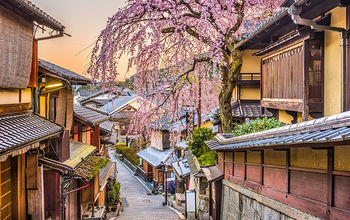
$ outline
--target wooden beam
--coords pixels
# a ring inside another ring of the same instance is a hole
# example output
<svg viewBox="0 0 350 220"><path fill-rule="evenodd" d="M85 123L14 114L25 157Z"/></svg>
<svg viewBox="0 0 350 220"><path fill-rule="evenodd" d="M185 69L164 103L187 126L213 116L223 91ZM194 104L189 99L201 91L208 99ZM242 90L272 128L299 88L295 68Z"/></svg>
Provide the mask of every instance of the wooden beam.
<svg viewBox="0 0 350 220"><path fill-rule="evenodd" d="M33 103L22 103L18 104L10 104L0 105L0 114L7 114L19 112L25 112L31 110L32 104Z"/></svg>
<svg viewBox="0 0 350 220"><path fill-rule="evenodd" d="M293 111L302 112L303 108L302 100L298 100L293 102L291 100L285 99L277 99L271 100L264 98L261 101L261 106L267 108L279 109L284 110L288 110Z"/></svg>

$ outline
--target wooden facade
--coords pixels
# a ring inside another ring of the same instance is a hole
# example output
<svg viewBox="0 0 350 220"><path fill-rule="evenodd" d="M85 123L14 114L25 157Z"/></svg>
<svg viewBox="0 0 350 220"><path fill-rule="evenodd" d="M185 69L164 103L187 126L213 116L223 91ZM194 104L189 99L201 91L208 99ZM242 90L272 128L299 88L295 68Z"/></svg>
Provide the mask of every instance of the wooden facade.
<svg viewBox="0 0 350 220"><path fill-rule="evenodd" d="M323 116L323 33L315 33L306 38L298 40L271 52L263 57L261 61L262 75L262 89L261 104L263 107L297 112L303 113L303 119L307 121L309 113L316 118Z"/></svg>
<svg viewBox="0 0 350 220"><path fill-rule="evenodd" d="M263 149L255 151L247 150L227 151L218 153L218 165L225 174L225 179L231 182L253 190L261 194L308 213L327 219L345 219L350 217L350 201L348 197L343 195L350 194L350 161L347 159L350 154L350 150L349 146L341 145L318 148L314 148L306 146L295 147L280 149Z"/></svg>

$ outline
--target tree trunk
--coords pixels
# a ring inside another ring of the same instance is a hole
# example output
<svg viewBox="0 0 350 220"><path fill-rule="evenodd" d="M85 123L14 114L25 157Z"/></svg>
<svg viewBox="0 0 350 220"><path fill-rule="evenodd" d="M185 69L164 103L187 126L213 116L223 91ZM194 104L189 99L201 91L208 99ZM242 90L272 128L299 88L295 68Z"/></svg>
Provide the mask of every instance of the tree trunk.
<svg viewBox="0 0 350 220"><path fill-rule="evenodd" d="M240 51L236 49L231 45L230 45L228 50L223 51L224 57L227 65L221 67L222 81L222 86L219 98L220 118L222 126L222 133L231 133L233 129L232 109L231 102L234 88L237 84L239 74L241 70L242 64L242 56Z"/></svg>

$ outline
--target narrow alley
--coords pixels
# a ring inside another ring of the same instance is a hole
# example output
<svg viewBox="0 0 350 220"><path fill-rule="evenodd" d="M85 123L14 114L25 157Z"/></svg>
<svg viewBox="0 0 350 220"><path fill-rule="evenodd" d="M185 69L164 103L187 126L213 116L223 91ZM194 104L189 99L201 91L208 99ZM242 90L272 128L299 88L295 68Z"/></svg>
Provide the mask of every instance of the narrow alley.
<svg viewBox="0 0 350 220"><path fill-rule="evenodd" d="M114 152L110 152L111 159L117 163L117 179L120 183L121 187L121 199L123 203L124 210L119 217L114 217L109 219L114 220L139 220L137 219L150 220L154 219L161 220L176 219L180 219L176 213L169 208L162 205L163 199L162 195L147 195L147 191L143 185L134 177L130 170L127 169L124 164L117 160L114 154Z"/></svg>

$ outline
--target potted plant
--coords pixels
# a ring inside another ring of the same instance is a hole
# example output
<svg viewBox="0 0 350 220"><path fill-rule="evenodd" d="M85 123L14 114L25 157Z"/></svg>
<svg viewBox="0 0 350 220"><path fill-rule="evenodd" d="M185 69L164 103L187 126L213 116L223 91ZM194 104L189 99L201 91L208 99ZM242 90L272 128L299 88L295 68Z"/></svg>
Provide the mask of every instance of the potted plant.
<svg viewBox="0 0 350 220"><path fill-rule="evenodd" d="M120 183L117 181L116 180L113 184L112 180L111 182L109 182L107 194L108 202L109 209L114 212L118 210L121 204L120 199Z"/></svg>

